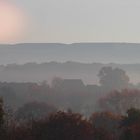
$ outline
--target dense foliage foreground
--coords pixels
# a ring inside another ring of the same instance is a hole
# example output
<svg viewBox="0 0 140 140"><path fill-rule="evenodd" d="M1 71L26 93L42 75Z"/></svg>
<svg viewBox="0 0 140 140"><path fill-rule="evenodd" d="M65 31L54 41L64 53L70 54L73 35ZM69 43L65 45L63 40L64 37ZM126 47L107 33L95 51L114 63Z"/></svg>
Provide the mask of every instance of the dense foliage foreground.
<svg viewBox="0 0 140 140"><path fill-rule="evenodd" d="M132 108L127 111L126 115L123 116L109 112L97 112L92 114L90 118L86 118L80 114L76 113L74 113L70 110L66 111L57 111L45 117L39 119L35 119L31 118L23 120L19 120L13 119L13 117L7 114L3 108L3 103L1 100L0 105L0 139L3 140L139 140L140 138L140 110Z"/></svg>

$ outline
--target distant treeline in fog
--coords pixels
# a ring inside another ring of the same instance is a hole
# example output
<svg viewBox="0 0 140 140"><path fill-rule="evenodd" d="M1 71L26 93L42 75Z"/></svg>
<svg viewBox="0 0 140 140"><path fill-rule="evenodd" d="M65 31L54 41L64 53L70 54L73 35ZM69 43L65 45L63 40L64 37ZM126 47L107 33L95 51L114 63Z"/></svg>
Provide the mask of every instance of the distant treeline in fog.
<svg viewBox="0 0 140 140"><path fill-rule="evenodd" d="M106 67L110 66L111 67L116 68L116 67L124 70L130 78L130 82L133 83L138 84L140 81L139 77L140 71L140 64L117 64L113 63L109 64L95 63L84 63L72 62L71 61L62 63L57 62L39 63L41 64L36 63L32 63L20 64L22 65L16 64L0 65L0 81L3 82L33 82L38 83L43 81L47 81L50 84L55 77L59 77L63 79L81 79L86 85L89 84L99 84L98 72L99 72L102 67Z"/></svg>
<svg viewBox="0 0 140 140"><path fill-rule="evenodd" d="M140 107L139 97L139 93L140 85L135 85L131 83L129 77L125 71L119 68L105 67L100 69L97 75L99 80L99 84L84 84L81 79L64 79L59 77L55 77L49 85L46 80L39 83L27 82L20 83L12 82L11 83L5 82L0 82L0 97L2 97L4 101L4 105L9 107L14 110L15 110L27 103L36 101L39 102L43 102L53 106L61 110L71 109L75 112L83 113L85 116L89 116L93 111L104 110L108 110L114 112L118 112L122 114L132 105L138 108ZM117 108L118 109L114 108L114 103L118 104ZM129 92L135 93L130 95L129 96ZM127 102L127 104L123 105L124 102ZM125 108L121 107L125 105Z"/></svg>
<svg viewBox="0 0 140 140"><path fill-rule="evenodd" d="M46 80L39 83L33 82L22 82L18 83L14 82L0 82L0 139L5 140L56 140L60 139L65 140L112 140L138 140L140 137L140 85L138 84L136 85L130 82L130 78L125 71L119 68L109 66L103 67L99 70L97 75L99 82L98 84L84 84L81 79L64 79L60 77L55 77L49 85Z"/></svg>

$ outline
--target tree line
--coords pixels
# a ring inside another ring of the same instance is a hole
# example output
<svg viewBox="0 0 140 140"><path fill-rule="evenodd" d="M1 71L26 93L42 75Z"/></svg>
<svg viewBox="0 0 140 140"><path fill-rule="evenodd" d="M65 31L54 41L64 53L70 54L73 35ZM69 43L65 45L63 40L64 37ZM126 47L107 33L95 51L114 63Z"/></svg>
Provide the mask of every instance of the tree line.
<svg viewBox="0 0 140 140"><path fill-rule="evenodd" d="M117 114L108 111L100 112L95 112L88 118L78 113L74 113L72 110L62 111L55 110L53 113L47 114L42 118L38 118L38 119L33 117L27 116L22 119L22 121L18 119L13 119L13 117L9 115L6 111L3 106L3 102L4 101L0 100L0 139L5 140L59 140L57 139L66 140L136 140L140 139L140 110L138 109L132 108L128 110L127 111L125 115Z"/></svg>
<svg viewBox="0 0 140 140"><path fill-rule="evenodd" d="M99 85L86 85L79 79L62 79L57 77L52 81L52 85L50 85L45 81L39 84L35 83L0 83L0 97L3 97L0 101L0 139L7 140L59 140L57 139L66 140L130 140L138 140L140 137L140 92L139 88L134 85L130 82L126 72L122 70L117 68L107 67L103 67L98 74L99 78Z"/></svg>
<svg viewBox="0 0 140 140"><path fill-rule="evenodd" d="M92 112L103 109L101 108L102 104L104 103L104 105L102 105L112 111L113 109L109 108L110 105L115 104L115 102L119 104L119 102L115 101L114 100L112 96L117 96L114 98L123 99L120 97L123 97L124 101L126 96L128 98L127 99L125 103L129 100L129 93L126 91L121 91L124 89L134 90L135 94L136 93L135 89L139 89L140 87L135 85L131 83L130 82L129 78L125 71L121 69L109 67L104 67L99 71L98 75L99 79L99 84L95 85L86 85L79 79L64 79L57 77L55 77L52 81L51 85L46 82L48 81L44 81L40 83L12 83L0 82L0 97L2 97L4 101L4 106L12 108L10 109L16 110L21 107L25 104L27 103L36 101L37 102L44 102L48 104L56 107L62 110L66 110L67 108L71 108L74 112L78 112L83 114L87 116L91 115ZM136 101L134 100L137 98L134 98L130 101L136 102L137 102L136 108L139 104L138 100ZM110 100L108 105L107 107L107 103L105 106L105 100ZM135 97L134 94L133 97L139 98L138 93ZM121 112L125 112L128 108L126 108L126 109ZM115 91L115 90L119 93L114 93ZM125 94L122 93L125 92ZM107 94L110 93L109 95ZM114 111L116 110L115 108Z"/></svg>

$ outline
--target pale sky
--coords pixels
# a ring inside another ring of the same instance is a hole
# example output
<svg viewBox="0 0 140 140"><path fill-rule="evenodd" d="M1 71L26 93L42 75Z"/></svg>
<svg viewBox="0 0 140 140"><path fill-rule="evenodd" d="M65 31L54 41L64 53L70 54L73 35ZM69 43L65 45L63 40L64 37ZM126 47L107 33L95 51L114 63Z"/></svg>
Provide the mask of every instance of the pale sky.
<svg viewBox="0 0 140 140"><path fill-rule="evenodd" d="M27 18L26 18L28 25L25 30L24 37L18 42L59 42L63 43L84 42L140 42L140 0L10 0L12 4L16 5L23 11Z"/></svg>

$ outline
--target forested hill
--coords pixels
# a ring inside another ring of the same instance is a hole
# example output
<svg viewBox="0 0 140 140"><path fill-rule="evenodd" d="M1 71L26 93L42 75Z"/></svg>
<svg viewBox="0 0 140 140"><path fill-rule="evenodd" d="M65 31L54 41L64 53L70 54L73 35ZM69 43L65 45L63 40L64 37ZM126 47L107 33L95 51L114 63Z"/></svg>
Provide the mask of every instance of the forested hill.
<svg viewBox="0 0 140 140"><path fill-rule="evenodd" d="M126 72L130 78L130 81L134 83L139 82L140 82L139 76L140 74L140 64L117 64L113 63L109 64L95 63L84 63L72 62L68 61L70 62L59 63L57 62L39 63L41 64L35 63L27 63L22 65L14 64L5 65L0 65L0 81L5 82L3 81L10 82L40 82L46 80L50 83L53 78L56 77L60 77L66 79L81 79L83 80L85 84L97 84L99 80L97 76L101 68L105 66L110 66L116 68L120 68L126 71Z"/></svg>
<svg viewBox="0 0 140 140"><path fill-rule="evenodd" d="M25 43L25 44L5 45L0 45L0 64L20 63L21 64L29 62L40 62L38 63L53 61L63 62L70 61L75 61L89 63L95 62L108 63L113 63L111 62L118 63L139 63L140 59L140 54L139 56L140 48L140 44L128 43L77 43L71 44L51 43Z"/></svg>

